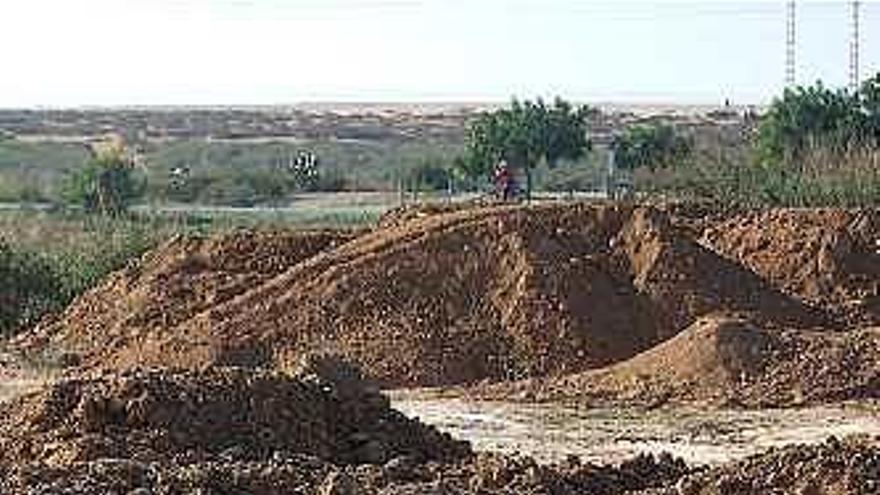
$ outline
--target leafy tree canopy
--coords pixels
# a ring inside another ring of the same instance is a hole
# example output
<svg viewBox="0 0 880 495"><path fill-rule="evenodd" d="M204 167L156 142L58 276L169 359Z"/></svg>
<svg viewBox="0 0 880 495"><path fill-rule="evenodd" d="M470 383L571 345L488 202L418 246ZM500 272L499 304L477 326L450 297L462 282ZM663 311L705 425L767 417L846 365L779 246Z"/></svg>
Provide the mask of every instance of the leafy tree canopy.
<svg viewBox="0 0 880 495"><path fill-rule="evenodd" d="M551 106L541 100L521 102L515 99L508 107L482 114L469 124L467 136L467 153L457 164L466 175L474 178L488 175L499 161L504 160L511 166L525 170L528 180L527 187L530 193L531 170L542 161L553 167L560 159L578 159L589 149L587 118L595 111L586 106L575 106L557 97Z"/></svg>
<svg viewBox="0 0 880 495"><path fill-rule="evenodd" d="M641 125L630 128L622 135L616 138L613 144L616 165L622 169L630 170L645 167L653 171L659 168L666 168L679 162L690 154L692 146L690 141L685 137L678 134L672 126L666 125Z"/></svg>
<svg viewBox="0 0 880 495"><path fill-rule="evenodd" d="M760 123L758 138L758 146L761 163L766 166L786 165L800 160L808 149L820 147L838 151L865 145L875 147L880 143L880 73L862 85L858 91L852 92L841 89L829 89L819 82L811 86L786 89L781 97L774 100Z"/></svg>

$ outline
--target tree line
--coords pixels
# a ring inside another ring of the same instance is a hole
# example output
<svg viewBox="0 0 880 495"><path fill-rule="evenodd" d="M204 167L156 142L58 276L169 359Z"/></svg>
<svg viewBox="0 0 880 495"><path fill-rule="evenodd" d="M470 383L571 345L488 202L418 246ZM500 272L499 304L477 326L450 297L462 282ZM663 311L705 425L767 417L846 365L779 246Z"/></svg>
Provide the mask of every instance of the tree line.
<svg viewBox="0 0 880 495"><path fill-rule="evenodd" d="M820 178L805 186L808 164L815 169L816 153L821 152L825 162L857 151L874 150L880 146L880 77L879 73L855 91L829 88L819 82L809 86L790 88L774 99L760 120L755 137L749 144L747 163L737 163L738 169L725 171L726 177L720 177L718 171L697 170L693 138L668 124L638 125L622 130L610 144L617 168L630 173L652 174L670 170L686 178L683 182L696 190L728 187L764 187L757 193L768 202L786 202L789 195L805 194L805 187L822 188L827 186L827 178ZM508 106L479 114L467 124L464 145L460 153L449 161L425 158L399 177L398 182L408 187L452 190L455 183L479 184L490 180L494 169L501 161L525 177L526 197L530 196L533 188L533 171L541 164L553 169L560 161L583 159L592 149L589 121L599 110L557 98L550 103L541 100L513 100ZM147 184L137 178L135 162L127 149L117 143L93 154L85 165L71 175L66 192L67 199L89 211L117 215L143 194ZM275 174L258 183L274 197L303 186L300 177ZM700 180L715 180L718 184L696 184ZM317 174L311 172L304 177L316 181ZM198 179L194 177L191 188L199 185ZM186 188L181 188L177 195L186 195Z"/></svg>

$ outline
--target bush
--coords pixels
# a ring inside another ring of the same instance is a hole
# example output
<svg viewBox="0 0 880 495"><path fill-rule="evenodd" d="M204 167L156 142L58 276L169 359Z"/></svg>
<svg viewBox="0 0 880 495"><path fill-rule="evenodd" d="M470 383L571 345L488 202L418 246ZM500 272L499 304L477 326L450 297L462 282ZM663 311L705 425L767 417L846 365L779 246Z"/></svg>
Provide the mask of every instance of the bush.
<svg viewBox="0 0 880 495"><path fill-rule="evenodd" d="M585 106L574 106L558 97L550 106L541 100L520 102L515 99L509 107L481 114L469 124L466 141L466 155L457 163L464 175L473 178L486 177L502 159L515 169L524 170L526 177L526 195L530 196L533 169L543 162L552 168L562 159L576 160L584 156L590 147L587 120L595 111Z"/></svg>
<svg viewBox="0 0 880 495"><path fill-rule="evenodd" d="M639 168L647 168L653 171L660 168L666 168L677 164L687 158L690 153L692 146L688 139L678 134L672 126L666 125L660 125L646 126L642 125L628 129L624 134L615 139L613 146L615 154L615 163L620 169L633 171Z"/></svg>
<svg viewBox="0 0 880 495"><path fill-rule="evenodd" d="M117 216L125 212L133 201L142 195L145 189L145 184L135 179L133 162L125 156L122 151L114 150L93 155L82 167L71 174L65 192L65 196L68 202L80 206L87 212L105 214Z"/></svg>
<svg viewBox="0 0 880 495"><path fill-rule="evenodd" d="M60 311L70 303L73 299L96 285L110 273L121 268L129 261L141 255L155 244L156 234L148 225L135 226L124 220L109 220L91 225L95 242L91 245L55 251L43 249L20 247L0 240L0 335L8 336L34 325L48 313Z"/></svg>
<svg viewBox="0 0 880 495"><path fill-rule="evenodd" d="M61 295L63 291L54 265L47 257L28 251L14 249L7 243L0 239L0 335L6 336L20 328L33 324L45 313L56 309L63 303Z"/></svg>

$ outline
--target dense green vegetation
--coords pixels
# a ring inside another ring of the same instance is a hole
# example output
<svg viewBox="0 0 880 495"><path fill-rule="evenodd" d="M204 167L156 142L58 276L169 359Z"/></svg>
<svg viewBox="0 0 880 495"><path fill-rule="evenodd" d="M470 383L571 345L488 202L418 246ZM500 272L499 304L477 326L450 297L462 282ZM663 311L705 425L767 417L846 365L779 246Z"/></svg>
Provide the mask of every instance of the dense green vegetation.
<svg viewBox="0 0 880 495"><path fill-rule="evenodd" d="M65 302L61 296L60 281L56 274L56 268L47 257L32 251L17 250L0 240L0 281L3 285L0 291L0 335L5 335L19 328L31 325L45 312L57 309Z"/></svg>
<svg viewBox="0 0 880 495"><path fill-rule="evenodd" d="M787 89L781 97L775 100L761 122L757 144L762 164L770 167L795 166L815 150L819 149L842 153L856 149L877 147L880 136L880 73L872 79L865 82L859 91L851 92L841 89L829 89L819 82L812 86Z"/></svg>
<svg viewBox="0 0 880 495"><path fill-rule="evenodd" d="M693 134L678 136L679 130L663 126L630 129L624 136L619 164L633 171L638 189L644 193L659 194L684 199L694 199L755 206L855 206L876 205L880 200L880 80L879 75L866 82L857 92L827 88L820 82L811 86L786 89L780 97L774 100L753 131L746 129L747 137L738 142L728 143ZM663 141L682 144L655 145ZM694 146L683 146L690 141Z"/></svg>

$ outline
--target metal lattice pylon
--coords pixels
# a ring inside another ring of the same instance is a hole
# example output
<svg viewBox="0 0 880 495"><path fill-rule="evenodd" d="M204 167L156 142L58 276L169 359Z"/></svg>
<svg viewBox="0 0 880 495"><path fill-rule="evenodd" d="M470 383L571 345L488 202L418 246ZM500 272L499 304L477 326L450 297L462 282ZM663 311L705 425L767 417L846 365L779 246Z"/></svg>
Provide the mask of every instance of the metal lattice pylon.
<svg viewBox="0 0 880 495"><path fill-rule="evenodd" d="M786 31L786 40L785 81L786 87L793 87L796 83L796 5L794 0L787 2Z"/></svg>
<svg viewBox="0 0 880 495"><path fill-rule="evenodd" d="M849 63L849 82L851 91L857 91L860 84L859 52L860 48L860 30L859 19L860 1L853 1L851 4L851 12L852 18Z"/></svg>

